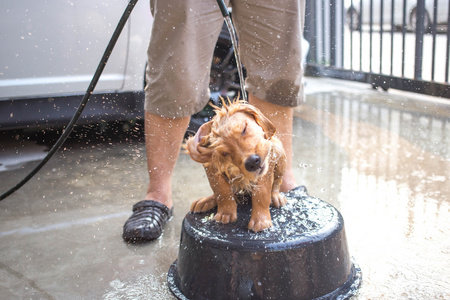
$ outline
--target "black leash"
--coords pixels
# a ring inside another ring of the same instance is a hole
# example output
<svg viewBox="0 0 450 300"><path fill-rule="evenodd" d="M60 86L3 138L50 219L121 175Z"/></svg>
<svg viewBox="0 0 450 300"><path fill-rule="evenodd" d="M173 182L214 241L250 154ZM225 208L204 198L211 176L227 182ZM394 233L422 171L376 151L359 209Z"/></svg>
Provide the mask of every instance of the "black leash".
<svg viewBox="0 0 450 300"><path fill-rule="evenodd" d="M32 178L50 159L67 139L73 130L75 125L82 113L91 95L94 90L110 56L119 37L130 15L138 0L130 0L108 44L87 90L76 112L62 134L41 162L25 177L21 181L4 193L0 195L0 201L12 194L20 188Z"/></svg>

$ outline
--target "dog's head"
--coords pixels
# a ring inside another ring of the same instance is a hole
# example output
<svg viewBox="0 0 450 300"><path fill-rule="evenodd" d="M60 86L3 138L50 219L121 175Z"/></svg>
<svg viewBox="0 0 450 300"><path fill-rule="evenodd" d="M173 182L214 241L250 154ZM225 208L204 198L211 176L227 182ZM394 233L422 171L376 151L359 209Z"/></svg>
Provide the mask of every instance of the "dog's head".
<svg viewBox="0 0 450 300"><path fill-rule="evenodd" d="M223 107L215 107L216 116L210 121L201 126L196 135L188 140L186 144L186 149L191 158L196 161L206 165L213 165L220 173L225 175L232 181L240 178L251 183L256 181L256 179L266 174L269 166L269 156L271 148L271 139L274 135L276 130L272 122L265 117L258 109L253 106L242 101L227 102L223 101Z"/></svg>

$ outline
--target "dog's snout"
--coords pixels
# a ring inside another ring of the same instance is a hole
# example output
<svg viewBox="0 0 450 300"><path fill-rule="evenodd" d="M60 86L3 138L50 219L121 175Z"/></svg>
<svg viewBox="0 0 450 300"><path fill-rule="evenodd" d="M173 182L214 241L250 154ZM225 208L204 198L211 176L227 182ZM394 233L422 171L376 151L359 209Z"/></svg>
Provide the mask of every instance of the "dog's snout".
<svg viewBox="0 0 450 300"><path fill-rule="evenodd" d="M261 159L259 155L254 154L247 158L247 159L245 162L245 167L247 171L252 172L258 170L260 167L261 169Z"/></svg>

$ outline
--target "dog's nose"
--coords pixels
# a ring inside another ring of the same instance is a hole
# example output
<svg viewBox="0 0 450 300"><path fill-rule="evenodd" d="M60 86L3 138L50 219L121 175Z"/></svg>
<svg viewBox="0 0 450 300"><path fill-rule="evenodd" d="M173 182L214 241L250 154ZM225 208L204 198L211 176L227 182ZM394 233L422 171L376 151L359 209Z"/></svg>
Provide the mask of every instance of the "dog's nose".
<svg viewBox="0 0 450 300"><path fill-rule="evenodd" d="M245 162L245 167L247 171L251 172L255 171L261 167L261 160L260 156L254 154L247 158L247 159Z"/></svg>

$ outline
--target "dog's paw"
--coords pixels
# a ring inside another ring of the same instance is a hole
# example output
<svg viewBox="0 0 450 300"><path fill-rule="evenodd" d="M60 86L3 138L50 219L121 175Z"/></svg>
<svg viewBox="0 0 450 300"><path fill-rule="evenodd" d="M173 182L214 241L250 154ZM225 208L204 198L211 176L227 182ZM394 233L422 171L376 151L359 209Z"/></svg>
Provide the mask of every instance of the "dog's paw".
<svg viewBox="0 0 450 300"><path fill-rule="evenodd" d="M278 208L283 206L287 204L287 200L285 196L278 192L273 192L272 194L271 201L271 205L274 207Z"/></svg>
<svg viewBox="0 0 450 300"><path fill-rule="evenodd" d="M272 222L270 218L269 219L265 218L260 218L252 217L248 225L248 229L249 229L255 232L258 232L268 228L272 227Z"/></svg>
<svg viewBox="0 0 450 300"><path fill-rule="evenodd" d="M236 211L234 212L217 212L215 216L214 215L214 220L221 223L226 224L233 222L235 222L237 219L237 213Z"/></svg>
<svg viewBox="0 0 450 300"><path fill-rule="evenodd" d="M192 203L190 208L190 212L198 213L208 211L216 207L217 206L217 202L213 194L211 196L198 199Z"/></svg>

